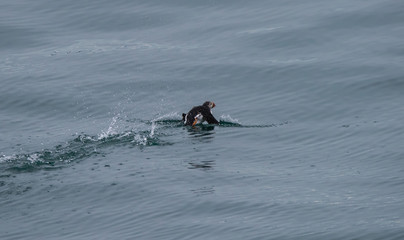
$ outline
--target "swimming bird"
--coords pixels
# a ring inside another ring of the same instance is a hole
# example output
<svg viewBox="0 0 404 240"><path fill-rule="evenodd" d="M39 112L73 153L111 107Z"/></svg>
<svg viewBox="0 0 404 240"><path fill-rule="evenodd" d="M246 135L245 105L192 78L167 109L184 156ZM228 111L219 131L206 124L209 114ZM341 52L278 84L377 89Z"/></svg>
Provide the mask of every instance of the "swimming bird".
<svg viewBox="0 0 404 240"><path fill-rule="evenodd" d="M212 114L212 109L216 106L214 102L208 101L207 101L202 105L193 107L187 114L184 113L182 114L184 126L185 125L195 126L197 124L202 123L206 121L210 124L219 124L219 123Z"/></svg>

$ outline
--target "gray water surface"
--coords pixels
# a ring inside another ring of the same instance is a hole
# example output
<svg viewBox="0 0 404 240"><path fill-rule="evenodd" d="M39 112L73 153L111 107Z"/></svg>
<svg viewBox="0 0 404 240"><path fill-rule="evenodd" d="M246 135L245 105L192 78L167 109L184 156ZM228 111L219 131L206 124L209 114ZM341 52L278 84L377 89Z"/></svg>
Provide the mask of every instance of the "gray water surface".
<svg viewBox="0 0 404 240"><path fill-rule="evenodd" d="M404 124L404 14L404 2L375 0L303 1L73 1L62 2L45 0L33 1L19 0L0 3L0 239L327 239L404 239ZM183 127L180 114L207 100L217 103L212 113L221 121L218 126Z"/></svg>

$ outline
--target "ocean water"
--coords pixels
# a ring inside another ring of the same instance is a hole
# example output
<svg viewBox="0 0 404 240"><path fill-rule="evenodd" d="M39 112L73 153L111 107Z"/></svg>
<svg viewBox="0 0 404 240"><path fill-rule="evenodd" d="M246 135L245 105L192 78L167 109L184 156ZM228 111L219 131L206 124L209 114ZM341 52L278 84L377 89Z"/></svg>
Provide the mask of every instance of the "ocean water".
<svg viewBox="0 0 404 240"><path fill-rule="evenodd" d="M182 0L164 1L89 1L14 0L0 2L0 239L344 239L404 239L404 14L404 2L388 0L288 1L283 0L231 1L186 1ZM203 125L192 128L181 125L181 114L208 100L217 103L213 113L221 122L218 126Z"/></svg>

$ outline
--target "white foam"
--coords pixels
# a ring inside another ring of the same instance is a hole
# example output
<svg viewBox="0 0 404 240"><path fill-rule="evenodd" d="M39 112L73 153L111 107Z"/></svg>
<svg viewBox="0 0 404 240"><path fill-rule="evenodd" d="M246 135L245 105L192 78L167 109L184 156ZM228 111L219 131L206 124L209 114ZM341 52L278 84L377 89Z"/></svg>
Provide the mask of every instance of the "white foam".
<svg viewBox="0 0 404 240"><path fill-rule="evenodd" d="M235 119L233 118L229 115L222 115L220 116L220 120L222 120L228 122L234 123L241 124L238 119Z"/></svg>
<svg viewBox="0 0 404 240"><path fill-rule="evenodd" d="M144 136L140 134L136 134L134 137L134 141L132 141L138 145L143 145L144 147L147 143L147 139L148 141L147 137Z"/></svg>
<svg viewBox="0 0 404 240"><path fill-rule="evenodd" d="M38 159L41 157L36 153L33 154L30 154L27 158L27 160L31 162L32 163L34 163L42 160Z"/></svg>
<svg viewBox="0 0 404 240"><path fill-rule="evenodd" d="M11 161L15 159L17 157L14 155L9 156L3 155L1 156L0 157L0 163Z"/></svg>
<svg viewBox="0 0 404 240"><path fill-rule="evenodd" d="M32 153L34 154L24 155L10 155L8 156L4 155L0 156L0 163L7 162L9 162L21 160L26 160L30 162L30 163L41 162L42 162L41 157L41 155L37 153Z"/></svg>

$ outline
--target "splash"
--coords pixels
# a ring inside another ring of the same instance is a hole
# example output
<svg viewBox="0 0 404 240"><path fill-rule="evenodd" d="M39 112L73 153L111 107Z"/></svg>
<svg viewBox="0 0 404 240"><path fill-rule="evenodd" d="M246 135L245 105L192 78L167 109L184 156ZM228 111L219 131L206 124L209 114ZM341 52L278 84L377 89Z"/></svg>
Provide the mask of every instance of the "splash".
<svg viewBox="0 0 404 240"><path fill-rule="evenodd" d="M154 136L154 134L157 124L156 126L156 122L152 121L152 124L150 134L149 136L152 137Z"/></svg>
<svg viewBox="0 0 404 240"><path fill-rule="evenodd" d="M119 117L119 114L113 117L109 126L106 132L104 131L102 131L102 133L98 135L98 139L100 140L101 139L106 138L112 135L117 134L116 131L115 126Z"/></svg>
<svg viewBox="0 0 404 240"><path fill-rule="evenodd" d="M131 130L120 131L121 128L129 127L121 124L119 113L112 118L106 131L102 131L97 135L90 135L83 133L73 135L73 139L64 143L48 149L44 149L35 152L10 155L0 155L0 170L4 169L17 172L31 171L41 169L51 169L65 166L71 163L76 162L95 156L105 156L110 151L112 146L138 146L142 148L149 146L160 146L170 144L159 139L160 133L158 130L159 125L158 120L163 119L165 116L155 119L151 125L151 129L144 130L147 125L145 126L144 122L134 122Z"/></svg>
<svg viewBox="0 0 404 240"><path fill-rule="evenodd" d="M0 163L8 162L13 160L13 158L14 160L16 155L11 155L9 156L5 155L1 155L0 158Z"/></svg>
<svg viewBox="0 0 404 240"><path fill-rule="evenodd" d="M173 112L171 113L165 114L150 121L153 122L158 122L156 123L164 122L177 121L182 118L181 117L177 112Z"/></svg>
<svg viewBox="0 0 404 240"><path fill-rule="evenodd" d="M157 128L176 127L182 126L182 123L180 115L176 112L172 112L172 113L165 114L150 121L149 124L151 124L151 130L150 137L154 137L153 136Z"/></svg>
<svg viewBox="0 0 404 240"><path fill-rule="evenodd" d="M148 143L148 137L140 134L136 134L134 137L133 143L137 144L135 145L139 145L146 146ZM150 132L149 136L153 135Z"/></svg>
<svg viewBox="0 0 404 240"><path fill-rule="evenodd" d="M31 171L41 169L48 169L59 168L88 158L107 155L111 148L117 146L126 146L142 148L152 146L162 146L174 144L161 139L165 136L169 136L170 132L176 133L176 129L184 127L179 114L175 112L157 117L149 121L137 119L127 120L121 119L119 114L113 117L110 122L107 129L96 135L91 135L83 133L73 135L72 139L48 149L27 153L8 155L0 155L0 170L4 169L18 172L25 171ZM242 125L238 119L233 118L229 115L221 115L218 128L226 127L235 128L255 128L276 127L289 123L285 122L280 124L260 125ZM212 125L204 124L199 130L210 132L203 135L209 135L214 128ZM130 130L127 130L129 126Z"/></svg>
<svg viewBox="0 0 404 240"><path fill-rule="evenodd" d="M8 156L4 155L0 156L1 170L4 166L8 170L16 172L56 168L62 167L74 162L78 162L84 159L96 156L105 156L110 151L110 147L117 146L138 146L142 147L160 145L165 145L168 144L158 138L156 133L151 137L150 131L141 131L137 132L133 131L127 131L122 133L110 133L100 137L100 135L94 136L83 134L77 135L74 139L69 141L62 145L58 145L49 149L42 149L41 151L24 154L16 154Z"/></svg>
<svg viewBox="0 0 404 240"><path fill-rule="evenodd" d="M173 113L164 114L164 115L151 120L151 128L149 136L151 139L154 136L156 128L157 128L158 124L164 122L164 120L171 119L179 116L177 112L173 112Z"/></svg>

